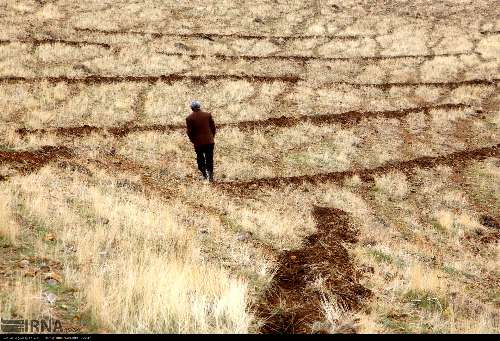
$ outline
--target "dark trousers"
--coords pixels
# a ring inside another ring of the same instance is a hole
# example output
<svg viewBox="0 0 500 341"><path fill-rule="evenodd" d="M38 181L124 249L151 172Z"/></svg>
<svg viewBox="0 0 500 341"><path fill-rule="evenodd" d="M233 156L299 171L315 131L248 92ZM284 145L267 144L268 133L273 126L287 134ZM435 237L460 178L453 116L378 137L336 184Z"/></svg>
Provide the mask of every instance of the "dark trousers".
<svg viewBox="0 0 500 341"><path fill-rule="evenodd" d="M213 160L214 144L207 144L205 145L195 146L195 150L197 157L197 162L198 168L203 175L207 179L208 177L211 181L213 177Z"/></svg>

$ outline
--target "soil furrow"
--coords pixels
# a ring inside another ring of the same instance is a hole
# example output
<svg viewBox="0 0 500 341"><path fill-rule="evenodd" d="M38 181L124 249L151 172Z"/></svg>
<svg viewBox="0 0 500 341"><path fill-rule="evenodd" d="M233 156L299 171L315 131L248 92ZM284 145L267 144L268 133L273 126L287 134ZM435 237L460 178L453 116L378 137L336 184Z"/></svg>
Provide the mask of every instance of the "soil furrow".
<svg viewBox="0 0 500 341"><path fill-rule="evenodd" d="M17 39L13 40L0 40L0 44L8 44L15 43L32 44L38 46L46 44L55 44L57 43L72 46L78 47L87 46L97 46L109 49L111 48L111 45L107 43L103 43L88 41L78 41L59 39Z"/></svg>
<svg viewBox="0 0 500 341"><path fill-rule="evenodd" d="M260 331L264 333L280 334L309 333L326 333L330 331L314 328L314 322L324 321L324 314L321 307L325 294L333 294L337 303L344 309L351 310L359 308L363 300L371 296L371 291L359 284L359 278L363 275L356 270L343 243L355 243L357 232L349 225L349 215L345 212L334 208L314 207L313 213L317 226L317 232L306 238L303 247L297 250L282 252L278 258L278 268L269 288L262 299L255 307L256 315L265 322ZM319 278L323 279L321 288L316 288L309 285Z"/></svg>
<svg viewBox="0 0 500 341"><path fill-rule="evenodd" d="M495 145L476 149L461 151L439 156L433 157L426 156L406 161L402 161L390 162L374 168L364 169L356 169L344 171L285 177L279 177L263 178L247 181L220 182L215 185L219 188L239 193L266 188L274 188L287 185L299 185L305 183L319 184L327 182L338 182L348 177L358 175L362 181L372 181L374 177L391 172L399 172L408 173L417 168L426 169L432 168L439 165L456 167L472 160L481 160L490 157L500 157L500 144Z"/></svg>
<svg viewBox="0 0 500 341"><path fill-rule="evenodd" d="M413 113L423 112L427 113L431 110L463 110L471 107L464 104L443 104L440 105L412 108L398 110L380 111L350 111L337 114L305 115L294 117L284 116L260 120L243 121L235 123L221 124L220 127L229 126L236 126L240 128L287 127L295 126L302 123L323 124L340 124L343 126L350 126L359 122L363 119L374 118L401 118Z"/></svg>
<svg viewBox="0 0 500 341"><path fill-rule="evenodd" d="M209 40L229 38L244 39L277 39L285 41L293 40L316 39L327 39L345 41L367 38L372 38L377 35L300 35L290 36L268 35L233 33L180 33L158 32L152 32L128 30L105 30L85 28L75 28L76 31L108 35L123 34L127 34L147 36L151 36L153 38L172 37L191 38L200 38Z"/></svg>
<svg viewBox="0 0 500 341"><path fill-rule="evenodd" d="M279 81L287 83L296 83L302 79L297 76L291 75L269 76L257 75L233 74L205 75L199 76L180 74L170 74L168 75L146 76L115 76L91 75L83 77L69 77L65 76L41 77L32 77L10 76L0 78L0 83L6 83L10 84L21 83L28 83L28 84L40 82L78 84L109 84L126 82L145 83L154 83L159 82L166 83L170 83L188 80L197 83L203 83L214 80L247 80L253 82L270 82Z"/></svg>
<svg viewBox="0 0 500 341"><path fill-rule="evenodd" d="M8 165L22 174L28 174L36 171L52 161L64 157L71 157L73 154L71 150L64 146L44 146L39 149L34 151L0 151L0 165ZM3 177L1 180L7 180L7 177Z"/></svg>
<svg viewBox="0 0 500 341"><path fill-rule="evenodd" d="M262 75L234 74L221 74L217 75L213 74L196 76L194 75L174 74L168 75L146 76L112 76L92 75L81 77L53 76L45 77L33 77L11 76L0 77L0 83L13 84L23 83L28 84L32 84L42 82L55 83L80 84L110 84L127 82L138 83L157 83L155 82L170 83L184 81L188 80L202 85L209 81L228 80L245 80L251 82L260 82L266 83L278 81L286 83L295 83L306 80L298 76L292 75L266 76ZM368 87L376 88L386 90L396 87L412 87L425 86L440 87L450 89L454 89L461 86L476 85L496 85L499 79L469 79L471 80L440 82L397 82L375 83L361 83L355 82L337 81L321 83L321 87L332 87L340 85L350 86L355 88Z"/></svg>
<svg viewBox="0 0 500 341"><path fill-rule="evenodd" d="M247 128L290 127L298 125L302 123L323 124L340 124L345 127L353 125L364 119L373 118L402 118L409 114L414 113L423 112L427 113L432 110L463 110L471 108L468 104L442 104L431 106L411 108L398 110L384 111L351 111L335 114L288 116L274 117L261 120L252 120L217 124L218 128L230 127ZM157 124L153 125L129 126L107 128L87 125L71 127L59 127L36 129L19 128L15 131L23 136L33 134L55 134L61 136L84 136L93 133L104 133L108 132L117 136L124 136L134 132L139 132L154 131L163 132L186 129L184 125L164 125Z"/></svg>
<svg viewBox="0 0 500 341"><path fill-rule="evenodd" d="M397 82L375 83L357 83L353 82L337 81L321 83L321 87L324 88L340 85L351 86L355 88L368 87L376 88L383 90L388 90L395 87L414 87L425 86L441 88L452 90L462 86L485 85L496 85L500 79L471 79L469 80L458 81L438 82Z"/></svg>
<svg viewBox="0 0 500 341"><path fill-rule="evenodd" d="M432 59L438 57L448 57L473 55L477 53L473 52L447 53L429 55L403 55L361 56L337 57L315 56L285 55L264 55L260 56L254 55L238 55L216 54L194 54L170 52L157 51L157 53L168 56L183 57L189 57L190 59L209 58L216 58L223 61L230 60L247 60L251 61L266 60L287 60L304 62L312 60L329 61L339 61L362 60L372 61L410 58L415 58Z"/></svg>

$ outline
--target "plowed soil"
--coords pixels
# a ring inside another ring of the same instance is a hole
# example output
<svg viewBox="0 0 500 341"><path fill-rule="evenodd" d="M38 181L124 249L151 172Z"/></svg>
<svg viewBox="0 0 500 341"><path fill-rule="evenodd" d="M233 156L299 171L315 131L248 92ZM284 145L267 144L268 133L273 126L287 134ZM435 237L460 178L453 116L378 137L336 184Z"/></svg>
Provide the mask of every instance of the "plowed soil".
<svg viewBox="0 0 500 341"><path fill-rule="evenodd" d="M335 295L338 303L345 309L358 309L363 299L370 296L371 292L358 283L361 274L356 271L349 257L348 252L342 243L356 243L356 232L349 224L349 218L347 213L338 209L321 207L314 207L313 214L317 224L317 232L307 238L302 248L297 250L283 252L278 259L278 268L270 287L257 307L257 315L265 321L260 331L264 333L295 333L328 332L313 327L314 322L323 320L323 313L321 309L321 304L324 293L310 285L317 279L322 277L324 285L323 290Z"/></svg>
<svg viewBox="0 0 500 341"><path fill-rule="evenodd" d="M45 146L35 151L0 151L0 164L4 165L5 164L23 174L27 174L38 170L51 161L61 157L69 157L73 155L69 148L62 146Z"/></svg>
<svg viewBox="0 0 500 341"><path fill-rule="evenodd" d="M157 51L162 55L182 57L188 57L192 59L200 59L210 57L225 61L230 60L245 60L249 61L268 60L291 61L307 62L312 60L325 61L345 61L354 60L373 61L412 58L433 59L437 57L455 57L465 55L473 55L475 54L470 52L460 53L446 53L429 55L425 54L392 55L374 56L325 57L317 56L285 55L232 55L220 54L204 55Z"/></svg>
<svg viewBox="0 0 500 341"><path fill-rule="evenodd" d="M226 74L198 76L179 74L168 74L170 75L147 76L111 76L91 75L83 77L69 77L65 76L43 77L20 77L16 76L0 78L0 83L29 83L46 82L54 84L58 83L77 84L108 84L128 82L143 83L157 83L155 82L169 83L178 82L186 80L201 84L214 80L247 80L253 82L260 82L264 83L278 81L289 83L296 83L302 79L300 77L292 75L272 76L236 74Z"/></svg>

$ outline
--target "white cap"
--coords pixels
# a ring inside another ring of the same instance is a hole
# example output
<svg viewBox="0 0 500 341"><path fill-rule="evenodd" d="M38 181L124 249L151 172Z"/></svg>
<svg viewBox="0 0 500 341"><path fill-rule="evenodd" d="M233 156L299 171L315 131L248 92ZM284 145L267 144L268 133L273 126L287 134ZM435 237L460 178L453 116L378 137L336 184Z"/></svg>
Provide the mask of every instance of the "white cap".
<svg viewBox="0 0 500 341"><path fill-rule="evenodd" d="M192 110L196 110L200 109L201 105L202 104L198 101L194 100L192 101L190 106Z"/></svg>

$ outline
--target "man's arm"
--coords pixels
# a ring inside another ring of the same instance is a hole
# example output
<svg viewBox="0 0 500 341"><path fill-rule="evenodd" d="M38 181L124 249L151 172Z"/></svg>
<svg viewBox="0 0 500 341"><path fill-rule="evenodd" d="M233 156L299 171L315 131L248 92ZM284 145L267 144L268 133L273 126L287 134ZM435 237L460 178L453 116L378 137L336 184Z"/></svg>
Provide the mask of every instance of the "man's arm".
<svg viewBox="0 0 500 341"><path fill-rule="evenodd" d="M214 121L212 116L210 113L209 119L209 123L211 131L212 133L214 137L216 133L216 129Z"/></svg>
<svg viewBox="0 0 500 341"><path fill-rule="evenodd" d="M186 131L190 141L193 143L194 137L194 133L192 125L190 122L190 121L187 117L186 119L186 127L187 127Z"/></svg>

